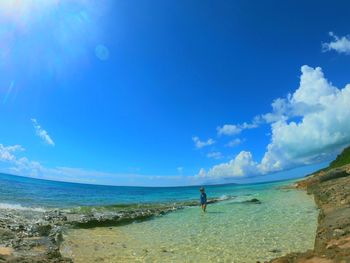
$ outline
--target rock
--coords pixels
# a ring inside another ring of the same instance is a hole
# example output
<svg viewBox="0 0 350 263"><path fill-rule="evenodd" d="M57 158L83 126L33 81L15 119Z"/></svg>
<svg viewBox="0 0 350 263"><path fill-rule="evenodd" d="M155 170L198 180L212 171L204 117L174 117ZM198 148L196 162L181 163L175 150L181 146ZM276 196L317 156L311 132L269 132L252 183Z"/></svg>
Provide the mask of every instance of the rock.
<svg viewBox="0 0 350 263"><path fill-rule="evenodd" d="M305 188L308 194L314 195L315 202L320 210L318 220L314 249L305 252L295 253L291 253L278 259L269 261L275 263L280 262L297 263L302 262L313 263L350 262L350 207L346 204L349 204L350 200L349 192L350 188L350 177L348 171L350 164L333 169L329 169L315 174L297 183Z"/></svg>
<svg viewBox="0 0 350 263"><path fill-rule="evenodd" d="M36 232L41 236L48 236L52 228L51 224L47 222L41 222L36 225Z"/></svg>
<svg viewBox="0 0 350 263"><path fill-rule="evenodd" d="M11 231L7 229L0 229L0 243L13 239L15 236L15 234Z"/></svg>
<svg viewBox="0 0 350 263"><path fill-rule="evenodd" d="M255 198L248 200L242 202L244 203L259 204L263 203L259 200L260 199Z"/></svg>
<svg viewBox="0 0 350 263"><path fill-rule="evenodd" d="M55 222L63 221L67 221L67 216L63 214L63 212L59 210L55 209L57 210L54 210L46 212L45 213L43 217L46 221Z"/></svg>
<svg viewBox="0 0 350 263"><path fill-rule="evenodd" d="M73 262L69 259L66 259L62 257L59 251L59 245L62 240L62 222L67 219L63 212L57 210L47 212L15 210L5 209L0 209L0 247L4 246L7 252L11 249L11 253L3 253L0 256L0 262L17 262L36 263L40 262L44 263L53 262L59 263L66 262Z"/></svg>
<svg viewBox="0 0 350 263"><path fill-rule="evenodd" d="M342 229L335 229L333 232L333 236L335 237L339 237L345 234L345 231Z"/></svg>
<svg viewBox="0 0 350 263"><path fill-rule="evenodd" d="M274 253L278 253L283 252L281 250L277 249L273 249L268 252Z"/></svg>

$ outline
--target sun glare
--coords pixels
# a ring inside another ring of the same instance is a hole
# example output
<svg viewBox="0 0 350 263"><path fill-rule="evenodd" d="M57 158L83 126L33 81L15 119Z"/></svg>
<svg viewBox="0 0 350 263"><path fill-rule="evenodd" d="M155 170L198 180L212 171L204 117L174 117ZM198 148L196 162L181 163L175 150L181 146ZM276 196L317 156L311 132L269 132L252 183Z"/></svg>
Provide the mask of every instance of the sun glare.
<svg viewBox="0 0 350 263"><path fill-rule="evenodd" d="M39 72L43 70L49 71L53 74L60 74L66 70L68 66L80 65L85 64L91 54L94 55L94 50L96 46L95 57L101 60L106 60L109 56L109 50L103 45L99 45L103 42L96 36L101 36L98 25L103 9L108 1L102 0L5 0L0 0L0 67L13 71L17 70L22 65L25 69L29 62L31 72Z"/></svg>
<svg viewBox="0 0 350 263"><path fill-rule="evenodd" d="M49 12L58 7L61 1L59 0L0 0L0 15L2 19L5 19L5 21L14 23L15 25L24 27L33 21L33 19L37 19L44 15L48 14Z"/></svg>

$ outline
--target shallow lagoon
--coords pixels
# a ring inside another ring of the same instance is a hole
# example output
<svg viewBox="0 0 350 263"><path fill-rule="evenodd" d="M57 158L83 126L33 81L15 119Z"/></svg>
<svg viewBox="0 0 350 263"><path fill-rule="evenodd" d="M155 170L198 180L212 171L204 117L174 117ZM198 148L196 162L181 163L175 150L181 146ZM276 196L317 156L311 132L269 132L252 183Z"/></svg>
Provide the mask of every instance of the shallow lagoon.
<svg viewBox="0 0 350 263"><path fill-rule="evenodd" d="M282 189L280 187L288 182L240 187L226 187L225 191L229 195L236 195L236 198L210 205L207 213L203 213L198 207L192 207L181 210L143 222L110 228L106 227L99 227L91 229L76 229L68 231L64 237L65 241L62 247L63 254L72 258L77 262L237 262L252 262L268 260L295 251L302 251L313 248L317 223L318 211L311 196L302 191ZM258 198L263 204L251 204L241 202L251 198Z"/></svg>

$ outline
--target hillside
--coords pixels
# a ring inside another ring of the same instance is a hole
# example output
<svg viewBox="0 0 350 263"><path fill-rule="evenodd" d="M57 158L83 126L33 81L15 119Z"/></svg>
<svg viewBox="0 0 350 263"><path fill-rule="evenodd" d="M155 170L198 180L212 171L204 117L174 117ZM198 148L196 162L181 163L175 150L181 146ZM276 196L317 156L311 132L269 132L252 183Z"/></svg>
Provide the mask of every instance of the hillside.
<svg viewBox="0 0 350 263"><path fill-rule="evenodd" d="M344 149L336 158L336 159L331 162L328 167L323 168L305 176L306 177L313 176L318 174L321 172L325 172L335 168L337 168L347 164L350 164L350 146L349 146L345 148Z"/></svg>
<svg viewBox="0 0 350 263"><path fill-rule="evenodd" d="M328 169L326 170L336 168L350 163L350 146L346 148L342 151L342 153L337 156L335 160L330 163L329 167L325 168Z"/></svg>

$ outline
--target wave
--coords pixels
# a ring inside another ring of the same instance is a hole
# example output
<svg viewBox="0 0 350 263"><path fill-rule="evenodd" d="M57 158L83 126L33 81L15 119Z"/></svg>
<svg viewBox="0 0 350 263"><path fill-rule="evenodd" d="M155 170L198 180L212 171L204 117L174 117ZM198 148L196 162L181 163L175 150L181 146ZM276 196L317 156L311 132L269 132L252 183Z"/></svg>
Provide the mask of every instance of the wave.
<svg viewBox="0 0 350 263"><path fill-rule="evenodd" d="M23 206L19 204L18 204L0 203L0 209L5 209L16 210L27 211L44 212L46 211L46 209L39 207L29 207Z"/></svg>
<svg viewBox="0 0 350 263"><path fill-rule="evenodd" d="M222 195L217 199L221 201L230 200L232 199L236 196L232 196L224 194L225 195Z"/></svg>

